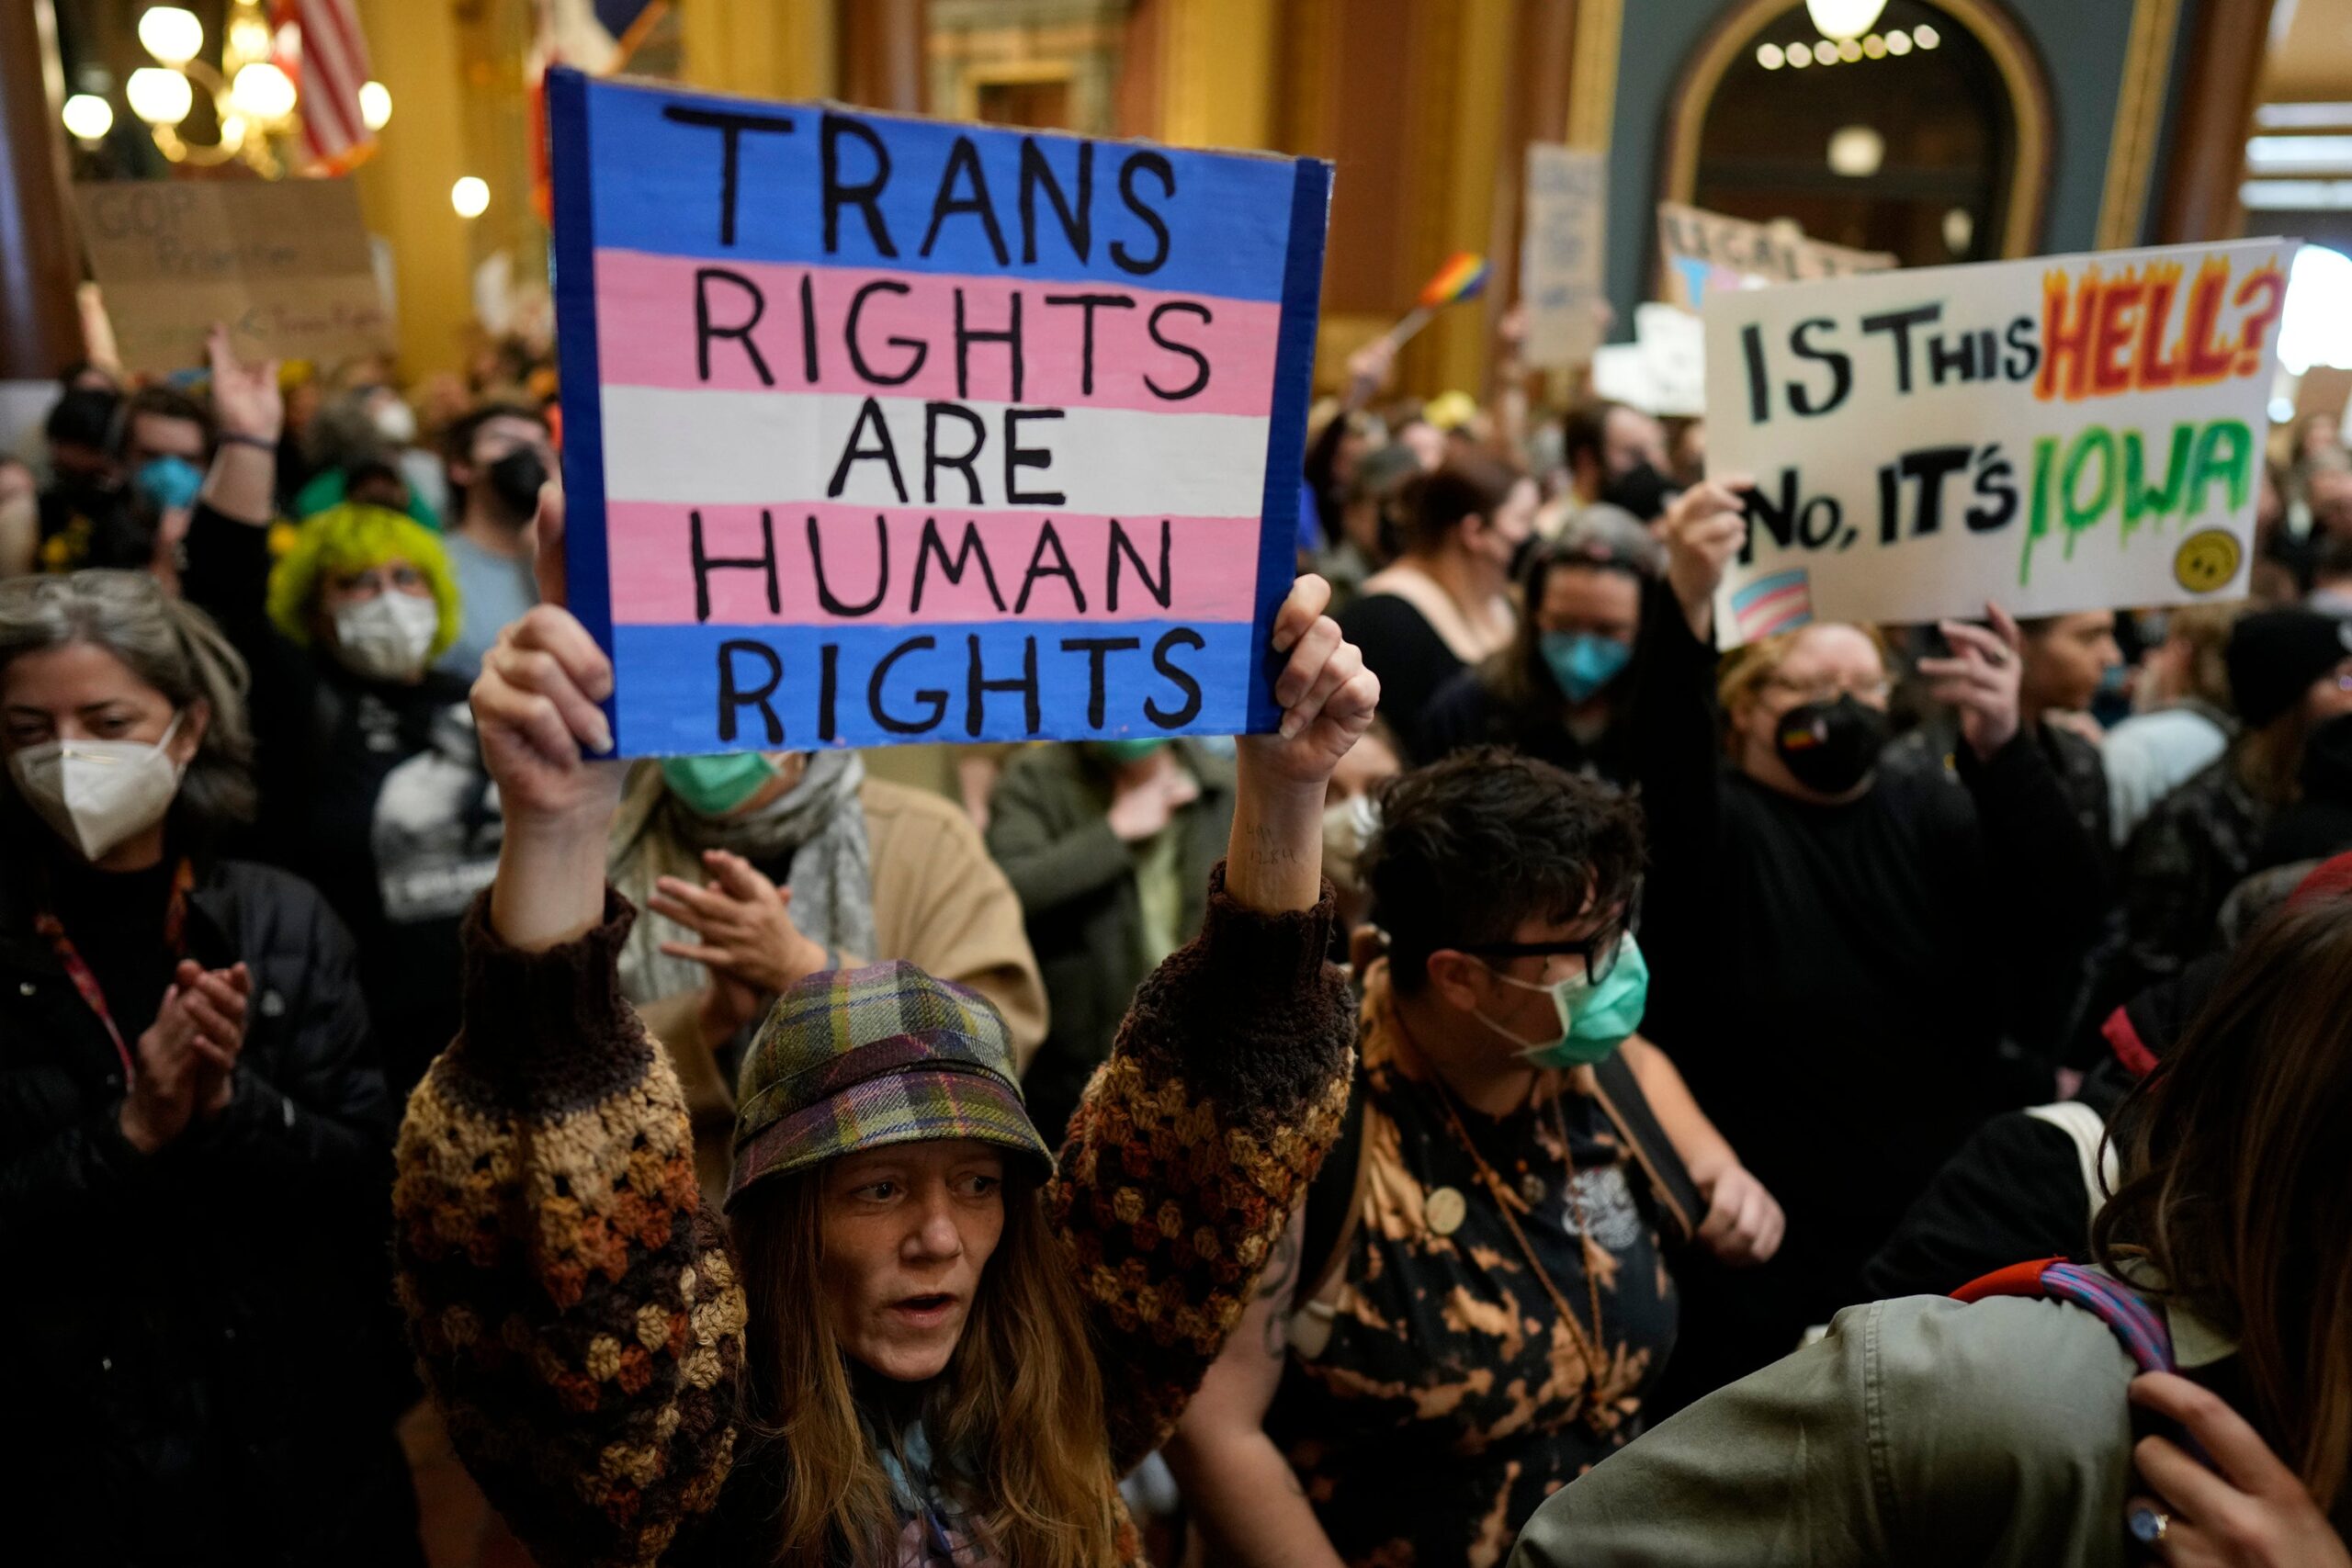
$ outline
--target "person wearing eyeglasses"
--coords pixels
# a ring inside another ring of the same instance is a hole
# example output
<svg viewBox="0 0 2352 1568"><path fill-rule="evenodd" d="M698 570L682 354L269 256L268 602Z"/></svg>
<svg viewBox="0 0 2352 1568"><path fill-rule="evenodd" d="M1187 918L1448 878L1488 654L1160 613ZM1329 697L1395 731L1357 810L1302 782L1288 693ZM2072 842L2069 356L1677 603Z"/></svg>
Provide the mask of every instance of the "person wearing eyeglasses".
<svg viewBox="0 0 2352 1568"><path fill-rule="evenodd" d="M1624 718L1632 681L1627 678L1639 632L1643 584L1664 570L1664 551L1645 525L1616 506L1597 502L1581 510L1557 537L1535 546L1520 577L1525 612L1512 642L1498 654L1464 671L1440 688L1424 714L1422 730L1430 755L1443 755L1473 744L1498 744L1575 772L1621 784L1631 777Z"/></svg>
<svg viewBox="0 0 2352 1568"><path fill-rule="evenodd" d="M1490 748L1470 750L1385 785L1360 867L1387 952L1364 968L1357 1077L1340 1135L1243 1318L1184 1417L1168 1455L1215 1562L1260 1567L1499 1562L1517 1526L1546 1496L1635 1436L1677 1335L1677 1293L1664 1236L1736 1264L1771 1257L1782 1230L1780 1208L1697 1110L1670 1062L1636 1035L1648 993L1638 922L1644 840L1639 808L1619 791L1526 757Z"/></svg>
<svg viewBox="0 0 2352 1568"><path fill-rule="evenodd" d="M2052 1097L2049 1069L2030 1066L2018 1045L2059 976L2075 972L2100 915L2099 858L2045 756L2019 724L2020 636L2009 616L1988 605L1989 626L1944 622L1950 655L1918 661L1931 698L1956 710L1961 739L1950 759L1889 735L1893 672L1884 641L1869 627L1822 622L1740 649L1717 671L1713 607L1717 583L1746 536L1740 484L1715 480L1687 491L1667 515L1668 577L1645 607L1639 681L1630 719L1654 855L1642 942L1658 981L1650 1032L1684 1069L1701 1102L1787 1209L1789 1243L1770 1268L1732 1280L1691 1276L1688 1321L1695 1352L1677 1368L1675 1394L1701 1393L1794 1347L1803 1332L1863 1294L1859 1270L1946 1158L1989 1113Z"/></svg>

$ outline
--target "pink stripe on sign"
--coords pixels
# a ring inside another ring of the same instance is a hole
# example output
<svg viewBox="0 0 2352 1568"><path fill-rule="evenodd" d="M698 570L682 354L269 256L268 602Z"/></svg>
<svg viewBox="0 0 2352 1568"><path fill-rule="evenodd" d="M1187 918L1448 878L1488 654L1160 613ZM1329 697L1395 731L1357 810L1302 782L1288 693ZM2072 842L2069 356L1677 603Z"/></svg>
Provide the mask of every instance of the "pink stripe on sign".
<svg viewBox="0 0 2352 1568"><path fill-rule="evenodd" d="M606 384L662 388L836 392L921 399L1266 416L1271 411L1280 304L1194 297L1103 285L734 262L600 248L595 262L600 378ZM1019 301L1022 385L1014 395L1010 330ZM804 330L803 284L814 307L815 378L809 375L810 341ZM958 389L956 310L960 292L967 339L964 378ZM1092 319L1091 391L1087 391L1087 320ZM1090 309L1069 302L1082 298L1103 301Z"/></svg>
<svg viewBox="0 0 2352 1568"><path fill-rule="evenodd" d="M734 625L807 623L923 625L1001 619L1011 614L1035 620L1243 622L1255 614L1258 518L1133 517L968 513L924 508L874 509L808 503L771 506L777 604L768 605L767 547L760 507L631 502L607 507L613 620L625 625L692 624L699 620L693 515L700 513L708 621ZM867 612L854 616L826 607L820 594L820 566L824 588L838 604ZM1048 522L1061 549L1044 542ZM926 545L926 525L935 525L935 545Z"/></svg>

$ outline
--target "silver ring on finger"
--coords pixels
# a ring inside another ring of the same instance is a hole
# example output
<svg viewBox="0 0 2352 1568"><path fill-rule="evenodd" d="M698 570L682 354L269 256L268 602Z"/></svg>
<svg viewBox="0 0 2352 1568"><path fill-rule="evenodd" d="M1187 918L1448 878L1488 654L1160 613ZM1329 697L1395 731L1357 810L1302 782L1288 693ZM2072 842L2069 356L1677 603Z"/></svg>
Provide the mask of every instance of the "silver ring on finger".
<svg viewBox="0 0 2352 1568"><path fill-rule="evenodd" d="M2143 1545L2161 1548L2167 1540L2173 1517L2167 1511L2143 1508L2132 1511L2129 1521L2132 1533Z"/></svg>

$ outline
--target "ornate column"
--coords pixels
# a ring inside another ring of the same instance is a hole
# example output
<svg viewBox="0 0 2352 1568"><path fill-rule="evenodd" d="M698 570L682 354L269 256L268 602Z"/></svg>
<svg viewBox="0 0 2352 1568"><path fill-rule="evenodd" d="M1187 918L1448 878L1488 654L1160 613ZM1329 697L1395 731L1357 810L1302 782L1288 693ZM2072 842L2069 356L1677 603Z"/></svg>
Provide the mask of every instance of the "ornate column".
<svg viewBox="0 0 2352 1568"><path fill-rule="evenodd" d="M927 25L926 0L857 0L842 7L840 17L841 91L847 101L870 107L905 113L923 113L927 107L925 91Z"/></svg>

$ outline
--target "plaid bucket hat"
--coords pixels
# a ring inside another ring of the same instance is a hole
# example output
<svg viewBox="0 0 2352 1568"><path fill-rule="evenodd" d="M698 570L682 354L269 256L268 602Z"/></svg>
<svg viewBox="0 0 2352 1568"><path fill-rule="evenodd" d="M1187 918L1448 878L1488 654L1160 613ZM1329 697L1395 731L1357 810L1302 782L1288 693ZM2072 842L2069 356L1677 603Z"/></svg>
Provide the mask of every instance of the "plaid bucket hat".
<svg viewBox="0 0 2352 1568"><path fill-rule="evenodd" d="M908 1142L971 1138L1032 1156L1050 1169L1053 1156L1024 1109L1005 1024L987 1000L902 960L812 976L784 993L772 1009L745 1059L740 1081L734 1165L725 1205L729 1210L746 1188L763 1179L810 1167L846 1153Z"/></svg>

